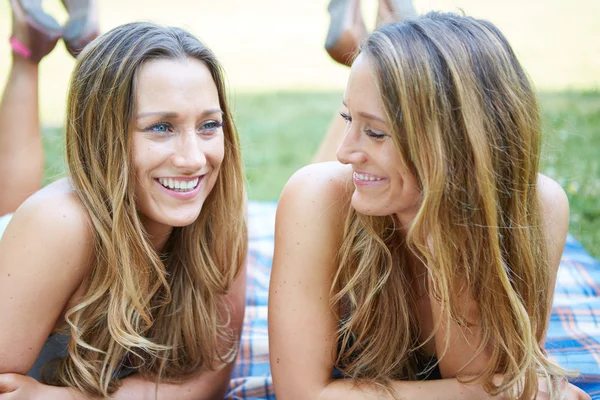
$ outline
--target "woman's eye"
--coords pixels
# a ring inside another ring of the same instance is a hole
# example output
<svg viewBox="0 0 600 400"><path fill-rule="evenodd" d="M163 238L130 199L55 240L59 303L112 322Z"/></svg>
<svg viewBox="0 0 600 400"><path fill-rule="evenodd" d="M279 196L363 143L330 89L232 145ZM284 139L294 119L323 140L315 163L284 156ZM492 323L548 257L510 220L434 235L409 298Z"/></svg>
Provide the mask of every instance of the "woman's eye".
<svg viewBox="0 0 600 400"><path fill-rule="evenodd" d="M386 137L388 135L381 133L375 132L369 129L365 130L365 132L367 135L368 136L375 139L382 139Z"/></svg>
<svg viewBox="0 0 600 400"><path fill-rule="evenodd" d="M152 125L148 128L147 129L151 131L163 134L164 133L168 133L172 131L172 127L170 124L166 123L159 123Z"/></svg>
<svg viewBox="0 0 600 400"><path fill-rule="evenodd" d="M201 126L201 130L206 131L214 131L222 127L223 127L223 123L215 121L210 121L205 123Z"/></svg>
<svg viewBox="0 0 600 400"><path fill-rule="evenodd" d="M352 117L351 119L350 115L346 114L347 113L340 112L340 116L347 122L351 122L352 121Z"/></svg>

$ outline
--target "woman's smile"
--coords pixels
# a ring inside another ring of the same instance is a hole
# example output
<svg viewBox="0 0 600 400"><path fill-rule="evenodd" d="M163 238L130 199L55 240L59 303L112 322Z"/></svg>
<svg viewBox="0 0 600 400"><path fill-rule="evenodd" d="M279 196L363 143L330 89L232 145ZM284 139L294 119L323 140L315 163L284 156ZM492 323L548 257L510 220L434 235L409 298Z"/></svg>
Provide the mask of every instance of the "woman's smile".
<svg viewBox="0 0 600 400"><path fill-rule="evenodd" d="M368 187L379 186L389 181L386 178L372 174L368 173L354 171L353 176L353 181L356 186L364 187Z"/></svg>
<svg viewBox="0 0 600 400"><path fill-rule="evenodd" d="M202 185L202 182L205 175L198 176L187 178L158 178L154 180L160 185L162 190L169 195L177 199L186 200L194 198L199 192Z"/></svg>
<svg viewBox="0 0 600 400"><path fill-rule="evenodd" d="M156 228L161 225L165 227L186 226L195 221L217 180L224 155L223 117L216 86L207 67L199 61L189 59L185 60L158 60L148 62L139 69L137 103L138 111L137 126L133 141L134 159L138 184L136 188L136 204L145 221Z"/></svg>

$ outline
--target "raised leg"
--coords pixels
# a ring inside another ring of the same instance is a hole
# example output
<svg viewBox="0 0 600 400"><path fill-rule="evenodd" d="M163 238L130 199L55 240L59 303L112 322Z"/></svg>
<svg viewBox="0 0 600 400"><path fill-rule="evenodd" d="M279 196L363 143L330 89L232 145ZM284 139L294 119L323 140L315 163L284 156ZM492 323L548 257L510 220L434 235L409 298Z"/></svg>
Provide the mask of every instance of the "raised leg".
<svg viewBox="0 0 600 400"><path fill-rule="evenodd" d="M2 189L0 193L0 216L15 211L18 206L30 195L41 188L44 168L44 160L38 112L38 64L26 59L19 55L14 54L11 68L0 104L0 177Z"/></svg>
<svg viewBox="0 0 600 400"><path fill-rule="evenodd" d="M43 12L40 1L10 0L12 11L12 31L10 42L12 49L12 63L8 78L0 102L0 192L0 216L15 211L27 197L41 188L44 168L44 160L39 118L38 99L38 62L54 48L60 36L60 26L50 17Z"/></svg>

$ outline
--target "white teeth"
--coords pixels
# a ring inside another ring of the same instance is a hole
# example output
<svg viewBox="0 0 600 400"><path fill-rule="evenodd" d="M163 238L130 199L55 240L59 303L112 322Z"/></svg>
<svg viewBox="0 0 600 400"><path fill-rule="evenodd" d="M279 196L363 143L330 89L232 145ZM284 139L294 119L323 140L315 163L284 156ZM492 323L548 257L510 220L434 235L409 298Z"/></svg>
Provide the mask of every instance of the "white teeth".
<svg viewBox="0 0 600 400"><path fill-rule="evenodd" d="M191 181L182 181L174 180L171 178L159 178L158 180L161 185L172 190L183 192L193 190L197 185L200 178L196 178Z"/></svg>
<svg viewBox="0 0 600 400"><path fill-rule="evenodd" d="M359 180L366 181L378 181L383 180L383 178L379 178L362 174L356 173L356 172L354 173L355 177Z"/></svg>

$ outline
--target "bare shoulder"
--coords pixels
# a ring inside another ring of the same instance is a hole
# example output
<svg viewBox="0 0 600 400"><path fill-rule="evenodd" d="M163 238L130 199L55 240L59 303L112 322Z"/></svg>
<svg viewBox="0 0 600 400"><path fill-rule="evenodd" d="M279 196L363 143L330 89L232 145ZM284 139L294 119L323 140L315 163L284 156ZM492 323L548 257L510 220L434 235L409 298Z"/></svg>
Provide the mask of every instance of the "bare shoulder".
<svg viewBox="0 0 600 400"><path fill-rule="evenodd" d="M569 204L567 196L562 187L554 180L544 175L539 174L538 179L538 192L540 208L543 220L546 228L556 232L556 234L565 235L568 228L569 212Z"/></svg>
<svg viewBox="0 0 600 400"><path fill-rule="evenodd" d="M19 222L33 222L37 224L34 235L47 233L50 231L54 233L59 233L71 238L91 239L91 227L88 213L76 194L69 182L64 178L45 187L33 195L24 202L14 214L13 219Z"/></svg>
<svg viewBox="0 0 600 400"><path fill-rule="evenodd" d="M328 298L332 272L337 268L336 259L343 236L345 218L348 213L353 187L351 180L351 170L336 162L329 162L310 165L299 170L290 178L283 191L278 204L275 228L275 245L271 278L272 285L280 290L272 298L277 298L285 293L297 301L304 298L310 298L315 293L319 293L318 297L324 299ZM288 285L284 282L297 282L300 281L311 281L310 290L312 294L301 293L291 296L299 288L290 288L284 292L284 288Z"/></svg>
<svg viewBox="0 0 600 400"><path fill-rule="evenodd" d="M569 207L567 195L562 187L554 180L542 174L538 174L538 194L541 208L543 213L548 212L558 213L562 216L569 213Z"/></svg>
<svg viewBox="0 0 600 400"><path fill-rule="evenodd" d="M335 343L337 316L332 311L330 305L331 287L337 264L338 253L343 236L345 217L347 215L354 186L351 179L351 169L335 162L311 164L299 170L290 178L283 191L278 204L275 231L275 245L269 290L269 344L273 379L276 392L294 393L300 398L314 398L330 379L336 347ZM310 371L308 378L300 380L295 378L307 372L307 365Z"/></svg>
<svg viewBox="0 0 600 400"><path fill-rule="evenodd" d="M0 332L0 353L4 355L0 361L0 373L9 372L26 373L33 364L48 335L61 323L65 309L89 272L93 248L91 231L86 211L67 184L59 182L43 189L26 200L14 214L0 242L0 320L4 326L11 327Z"/></svg>
<svg viewBox="0 0 600 400"><path fill-rule="evenodd" d="M543 229L546 235L547 245L550 265L553 270L557 270L560 260L568 232L569 216L569 205L567 195L561 186L554 180L539 173L538 178L538 192L540 209L542 216Z"/></svg>
<svg viewBox="0 0 600 400"><path fill-rule="evenodd" d="M309 216L318 217L326 214L334 218L343 218L347 212L350 205L350 201L354 188L351 177L351 168L336 162L323 162L309 165L297 171L288 181L281 195L278 206L278 216L291 217L295 216L308 218Z"/></svg>
<svg viewBox="0 0 600 400"><path fill-rule="evenodd" d="M73 272L78 272L73 277L80 280L91 254L93 245L91 228L88 213L65 178L47 186L30 197L16 210L0 242L0 253L9 255L15 252L21 252L30 249L36 253L51 257L45 265L51 266L53 257L62 260L62 267L71 267ZM31 266L38 267L39 263ZM1 269L6 266L0 264Z"/></svg>

